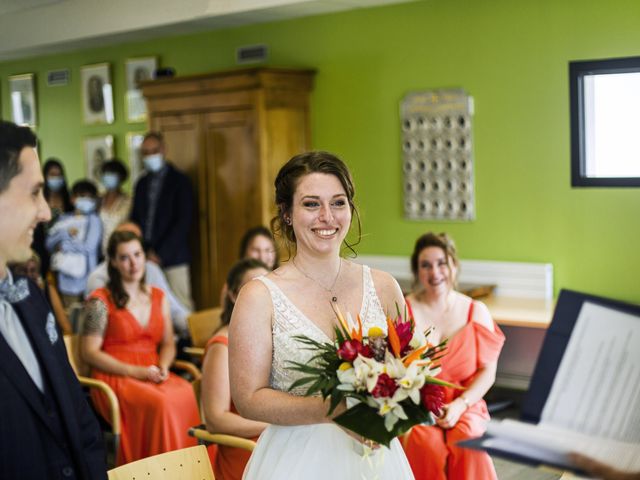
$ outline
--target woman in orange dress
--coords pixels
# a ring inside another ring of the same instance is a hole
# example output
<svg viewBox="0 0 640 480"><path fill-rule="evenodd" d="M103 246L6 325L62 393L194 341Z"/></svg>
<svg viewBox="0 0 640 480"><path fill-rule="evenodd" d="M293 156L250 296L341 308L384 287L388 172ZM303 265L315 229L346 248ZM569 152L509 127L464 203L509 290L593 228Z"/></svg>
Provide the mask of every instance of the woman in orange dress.
<svg viewBox="0 0 640 480"><path fill-rule="evenodd" d="M108 246L108 262L109 280L106 287L95 290L90 296L85 307L85 319L81 334L80 350L83 359L92 369L92 376L109 384L117 395L121 412L121 442L117 463L121 464L169 451L195 445L196 441L187 434L188 428L199 423L199 415L194 393L189 383L168 371L175 356L174 337L167 299L161 290L144 284L145 256L140 238L132 232L123 231L112 234ZM98 411L104 418L108 418L108 406L102 394L92 389L92 398Z"/></svg>
<svg viewBox="0 0 640 480"><path fill-rule="evenodd" d="M416 426L404 437L404 449L415 476L416 480L429 480L448 479L454 480L475 479L489 480L497 478L491 458L485 453L456 446L457 442L482 435L486 429L489 416L486 404L482 398L494 383L498 357L504 342L504 335L492 319L486 305L453 290L458 264L454 243L446 234L427 233L417 240L411 259L411 265L417 288L405 299L418 328L425 330L429 327L434 327L432 342L436 344L445 338L449 339L446 355L441 360L442 372L438 378L464 386L466 390L444 389L444 407L434 426Z"/></svg>
<svg viewBox="0 0 640 480"><path fill-rule="evenodd" d="M250 280L268 273L269 269L262 261L251 258L238 261L230 270L227 279L228 290L226 295L223 312L221 316L222 325L207 344L203 365L202 389L201 393L203 410L207 430L213 433L223 433L247 438L256 439L268 424L245 419L239 415L231 399L228 366L229 361L228 348L228 327L236 298L242 286ZM216 480L240 480L251 453L242 449L219 445L215 457L212 461Z"/></svg>

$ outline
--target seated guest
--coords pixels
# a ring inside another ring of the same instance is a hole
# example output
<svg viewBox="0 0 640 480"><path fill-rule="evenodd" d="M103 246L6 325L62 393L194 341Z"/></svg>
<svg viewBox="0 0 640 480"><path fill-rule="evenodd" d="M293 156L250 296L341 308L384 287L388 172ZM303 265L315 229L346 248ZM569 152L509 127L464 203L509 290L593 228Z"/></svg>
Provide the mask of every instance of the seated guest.
<svg viewBox="0 0 640 480"><path fill-rule="evenodd" d="M105 193L102 198L99 215L103 225L103 238L101 248L102 253L106 253L107 246L109 237L116 227L128 219L131 208L131 197L122 191L122 185L126 180L128 176L127 169L120 159L115 158L106 162L101 165L101 176L100 180L105 189Z"/></svg>
<svg viewBox="0 0 640 480"><path fill-rule="evenodd" d="M31 279L42 289L48 302L52 309L57 323L60 330L63 334L72 334L73 330L58 293L55 287L42 277L40 271L41 267L39 255L32 251L31 257L24 262L10 263L9 266L14 276L23 276Z"/></svg>
<svg viewBox="0 0 640 480"><path fill-rule="evenodd" d="M70 307L72 303L82 300L86 285L89 272L94 269L97 263L102 235L102 224L96 213L97 195L97 188L90 180L79 180L72 186L72 201L75 209L73 213L63 213L58 220L49 230L46 240L46 247L51 254L51 270L56 272L58 289L66 308Z"/></svg>
<svg viewBox="0 0 640 480"><path fill-rule="evenodd" d="M147 259L145 263L145 283L150 286L156 287L163 291L167 298L169 303L171 317L174 330L180 338L188 339L189 335L187 322L187 318L191 313L176 297L172 291L160 267ZM107 261L105 260L98 265L89 275L85 292L85 296L89 296L91 292L99 288L106 286L108 281ZM126 222L117 226L115 231L129 231L141 237L141 230L134 222Z"/></svg>
<svg viewBox="0 0 640 480"><path fill-rule="evenodd" d="M242 259L231 268L227 278L229 287L221 317L222 325L207 344L205 356L203 360L202 394L202 403L206 426L210 432L228 434L248 438L255 438L266 428L267 424L243 418L237 412L231 400L228 367L228 327L236 298L242 286L253 278L266 274L269 270L261 261L254 259ZM240 480L250 455L247 450L220 445L213 462L215 478L226 480Z"/></svg>
<svg viewBox="0 0 640 480"><path fill-rule="evenodd" d="M279 258L275 240L271 231L267 228L261 225L248 229L241 239L238 259L249 258L257 259L263 262L270 271L279 267ZM227 295L227 283L222 288L220 300L220 305L224 306Z"/></svg>
<svg viewBox="0 0 640 480"><path fill-rule="evenodd" d="M118 460L121 464L161 453L194 445L196 441L187 435L188 428L199 423L199 414L194 393L190 383L168 371L176 353L168 303L162 290L146 285L144 281L145 257L140 237L130 232L113 232L108 247L108 265L109 279L107 287L93 291L86 303L83 327L81 332L80 351L83 361L92 368L92 377L104 381L112 387L118 398L122 416L121 442ZM100 392L92 391L92 397L99 413L108 419L108 405Z"/></svg>
<svg viewBox="0 0 640 480"><path fill-rule="evenodd" d="M483 397L495 381L497 362L504 340L504 335L492 319L486 306L454 290L458 264L454 242L445 234L426 233L417 240L411 259L411 266L415 282L415 290L406 298L407 306L415 321L417 329L424 330L435 327L429 342L436 344L448 337L447 352L441 361L442 371L438 378L464 386L465 390L445 388L444 407L434 426L415 426L407 436L403 445L416 480L458 479L497 479L491 458L485 453L458 447L456 442L483 435L490 415Z"/></svg>

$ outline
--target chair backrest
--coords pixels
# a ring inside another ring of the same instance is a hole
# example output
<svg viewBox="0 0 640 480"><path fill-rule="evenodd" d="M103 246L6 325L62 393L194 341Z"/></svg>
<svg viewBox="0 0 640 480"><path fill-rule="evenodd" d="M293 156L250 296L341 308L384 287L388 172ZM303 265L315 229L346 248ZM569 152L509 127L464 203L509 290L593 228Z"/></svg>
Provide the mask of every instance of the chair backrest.
<svg viewBox="0 0 640 480"><path fill-rule="evenodd" d="M193 346L198 347L204 347L215 331L221 324L220 316L222 312L222 307L217 307L211 309L203 310L192 313L187 320Z"/></svg>
<svg viewBox="0 0 640 480"><path fill-rule="evenodd" d="M87 376L89 369L82 361L79 354L79 340L78 335L74 334L68 334L64 336L64 340L67 351L69 362L77 376Z"/></svg>
<svg viewBox="0 0 640 480"><path fill-rule="evenodd" d="M108 480L215 480L206 447L202 445L197 446L173 451L157 455L126 464L108 471Z"/></svg>

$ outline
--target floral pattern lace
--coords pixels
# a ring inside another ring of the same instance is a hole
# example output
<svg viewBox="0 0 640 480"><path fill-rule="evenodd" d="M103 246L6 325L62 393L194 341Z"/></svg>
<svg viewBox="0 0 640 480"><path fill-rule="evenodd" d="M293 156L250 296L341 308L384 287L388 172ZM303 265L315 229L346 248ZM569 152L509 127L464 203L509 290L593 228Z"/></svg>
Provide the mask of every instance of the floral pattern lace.
<svg viewBox="0 0 640 480"><path fill-rule="evenodd" d="M272 336L272 364L270 378L270 386L274 389L282 391L288 391L290 385L304 374L290 370L289 362L294 361L308 364L314 352L307 350L297 341L293 337L297 335L304 335L320 342L327 342L331 341L321 329L317 326L294 305L274 282L265 277L257 278L266 285L270 292L273 305ZM363 265L363 299L360 314L365 332L372 326L378 326L386 332L386 318L379 299L377 295L369 267ZM306 390L306 386L301 386L288 393L301 396Z"/></svg>

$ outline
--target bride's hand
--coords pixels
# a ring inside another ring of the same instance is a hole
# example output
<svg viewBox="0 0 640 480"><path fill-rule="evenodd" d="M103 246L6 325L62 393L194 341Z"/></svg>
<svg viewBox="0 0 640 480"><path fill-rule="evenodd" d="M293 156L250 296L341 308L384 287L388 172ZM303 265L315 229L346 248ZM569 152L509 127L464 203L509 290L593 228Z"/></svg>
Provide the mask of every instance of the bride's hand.
<svg viewBox="0 0 640 480"><path fill-rule="evenodd" d="M361 435L354 432L344 427L339 426L344 432L355 440L362 445L376 451L379 447L380 449L380 444L372 440L366 438Z"/></svg>
<svg viewBox="0 0 640 480"><path fill-rule="evenodd" d="M353 431L339 425L338 425L344 432L355 440L360 444L365 446L373 450L379 449L380 444L371 440L367 439L361 435L354 432ZM334 410L331 415L331 419L333 419L345 412L347 409L346 401L344 400L338 404Z"/></svg>

